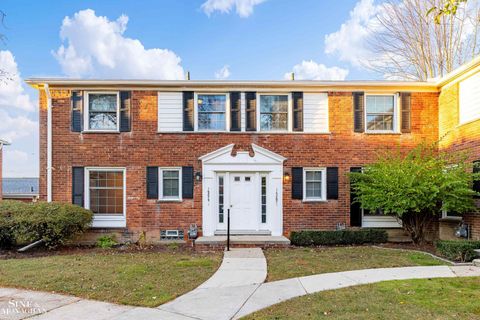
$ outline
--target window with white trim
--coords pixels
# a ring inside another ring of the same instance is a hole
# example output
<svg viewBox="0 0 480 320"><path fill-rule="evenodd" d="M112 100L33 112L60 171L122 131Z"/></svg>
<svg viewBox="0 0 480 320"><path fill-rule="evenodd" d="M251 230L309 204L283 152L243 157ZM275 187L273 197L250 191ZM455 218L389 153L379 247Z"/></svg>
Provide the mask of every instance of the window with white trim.
<svg viewBox="0 0 480 320"><path fill-rule="evenodd" d="M462 215L458 213L445 210L442 210L442 219L457 220L462 220Z"/></svg>
<svg viewBox="0 0 480 320"><path fill-rule="evenodd" d="M86 168L86 199L87 197L86 205L88 209L92 210L96 217L106 217L125 216L125 169L107 168Z"/></svg>
<svg viewBox="0 0 480 320"><path fill-rule="evenodd" d="M226 124L227 94L197 94L197 108L198 130L201 131L203 130L208 131L226 131Z"/></svg>
<svg viewBox="0 0 480 320"><path fill-rule="evenodd" d="M182 185L181 180L181 168L159 168L159 199L168 201L169 200L181 200L182 191L181 188Z"/></svg>
<svg viewBox="0 0 480 320"><path fill-rule="evenodd" d="M390 132L395 131L396 115L396 109L397 97L395 94L381 95L371 95L369 94L365 96L365 110L366 130L372 132Z"/></svg>
<svg viewBox="0 0 480 320"><path fill-rule="evenodd" d="M288 131L289 105L289 95L285 94L279 95L270 95L260 94L259 96L260 108L260 131Z"/></svg>
<svg viewBox="0 0 480 320"><path fill-rule="evenodd" d="M88 131L119 131L119 107L120 105L118 92L86 92L86 99L85 126Z"/></svg>
<svg viewBox="0 0 480 320"><path fill-rule="evenodd" d="M326 168L304 168L303 175L303 197L304 201L322 201L326 200Z"/></svg>

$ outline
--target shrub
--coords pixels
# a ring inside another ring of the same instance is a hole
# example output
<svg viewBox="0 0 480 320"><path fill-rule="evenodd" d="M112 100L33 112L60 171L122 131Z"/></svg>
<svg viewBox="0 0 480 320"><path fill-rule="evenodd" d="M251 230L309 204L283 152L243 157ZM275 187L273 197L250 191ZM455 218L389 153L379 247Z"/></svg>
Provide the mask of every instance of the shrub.
<svg viewBox="0 0 480 320"><path fill-rule="evenodd" d="M0 215L5 226L2 233L6 235L10 242L25 243L39 240L43 240L47 247L52 248L63 244L68 240L77 234L83 232L88 229L91 223L93 215L91 211L72 204L60 203L48 203L44 202L28 204L15 201L2 201L0 204Z"/></svg>
<svg viewBox="0 0 480 320"><path fill-rule="evenodd" d="M359 230L351 230L329 231L300 231L291 233L291 241L293 245L302 246L333 245L357 245L369 243L382 243L387 241L388 235L385 230L373 229L363 229Z"/></svg>
<svg viewBox="0 0 480 320"><path fill-rule="evenodd" d="M22 202L16 201L0 201L0 248L8 248L15 244L15 223L13 217L17 212L21 212L28 209L28 205Z"/></svg>
<svg viewBox="0 0 480 320"><path fill-rule="evenodd" d="M440 240L436 242L436 247L439 253L443 256L450 260L464 262L468 262L472 260L476 257L475 249L480 249L480 241L462 240Z"/></svg>
<svg viewBox="0 0 480 320"><path fill-rule="evenodd" d="M106 236L99 237L96 242L96 246L101 248L104 249L108 249L113 247L117 245L118 244L116 240L115 235L104 235Z"/></svg>

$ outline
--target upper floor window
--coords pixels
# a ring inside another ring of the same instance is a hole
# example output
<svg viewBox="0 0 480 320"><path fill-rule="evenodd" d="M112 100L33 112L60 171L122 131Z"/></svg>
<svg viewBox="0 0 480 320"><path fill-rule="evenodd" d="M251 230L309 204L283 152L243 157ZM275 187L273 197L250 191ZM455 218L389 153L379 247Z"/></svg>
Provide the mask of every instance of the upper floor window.
<svg viewBox="0 0 480 320"><path fill-rule="evenodd" d="M96 93L87 93L86 98L87 111L85 114L85 122L87 125L87 130L96 131L119 131L119 94L117 93L104 92L100 93L94 92Z"/></svg>
<svg viewBox="0 0 480 320"><path fill-rule="evenodd" d="M260 131L288 131L288 121L289 99L289 95L260 95Z"/></svg>
<svg viewBox="0 0 480 320"><path fill-rule="evenodd" d="M395 129L396 95L366 95L366 127L367 131L394 131Z"/></svg>
<svg viewBox="0 0 480 320"><path fill-rule="evenodd" d="M227 98L226 94L198 94L197 99L198 125L198 130L226 131L226 106Z"/></svg>

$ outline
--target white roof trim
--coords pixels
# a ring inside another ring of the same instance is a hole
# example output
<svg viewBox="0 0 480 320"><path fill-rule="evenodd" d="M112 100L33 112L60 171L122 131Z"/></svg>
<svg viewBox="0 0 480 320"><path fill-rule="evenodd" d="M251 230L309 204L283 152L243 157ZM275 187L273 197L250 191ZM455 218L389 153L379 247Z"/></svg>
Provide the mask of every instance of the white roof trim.
<svg viewBox="0 0 480 320"><path fill-rule="evenodd" d="M10 145L10 142L6 141L7 140L0 139L0 146L5 145Z"/></svg>
<svg viewBox="0 0 480 320"><path fill-rule="evenodd" d="M255 81L247 80L160 80L138 79L140 80L128 79L80 79L58 78L30 78L24 81L30 85L41 85L45 84L67 86L99 86L103 85L112 86L118 86L133 85L138 86L181 87L204 86L244 86L288 87L333 87L337 86L341 87L362 86L401 86L430 87L435 86L435 82L421 81L394 81L372 80L333 81L301 80L272 80L270 81L262 80Z"/></svg>
<svg viewBox="0 0 480 320"><path fill-rule="evenodd" d="M283 162L288 159L276 153L261 147L257 145L252 143L252 148L255 153L253 157L258 156L256 155L261 155L274 161L275 162L283 163ZM203 162L208 162L212 160L225 154L231 154L234 148L234 144L230 144L226 146L204 155L198 158ZM250 153L247 151L237 151L237 155L247 155Z"/></svg>

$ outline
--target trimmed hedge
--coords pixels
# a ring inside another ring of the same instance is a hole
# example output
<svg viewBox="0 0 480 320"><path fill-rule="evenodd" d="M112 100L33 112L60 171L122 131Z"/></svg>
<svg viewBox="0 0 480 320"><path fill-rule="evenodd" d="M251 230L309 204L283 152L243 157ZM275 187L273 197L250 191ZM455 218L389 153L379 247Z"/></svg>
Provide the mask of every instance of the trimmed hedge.
<svg viewBox="0 0 480 320"><path fill-rule="evenodd" d="M362 229L360 230L351 230L329 231L300 231L291 233L291 244L299 246L308 246L331 245L358 245L370 243L382 243L387 242L388 236L387 232L385 230L373 229Z"/></svg>
<svg viewBox="0 0 480 320"><path fill-rule="evenodd" d="M0 201L0 237L3 241L0 242L0 246L5 247L16 243L23 244L39 240L43 240L45 245L51 249L63 244L74 236L87 230L90 226L92 221L93 215L91 211L78 206L66 203L49 203L45 202L33 203L24 203L16 201Z"/></svg>
<svg viewBox="0 0 480 320"><path fill-rule="evenodd" d="M436 247L439 253L443 256L450 260L464 262L468 262L473 260L476 256L475 249L480 249L480 241L462 240L440 240L436 242Z"/></svg>

